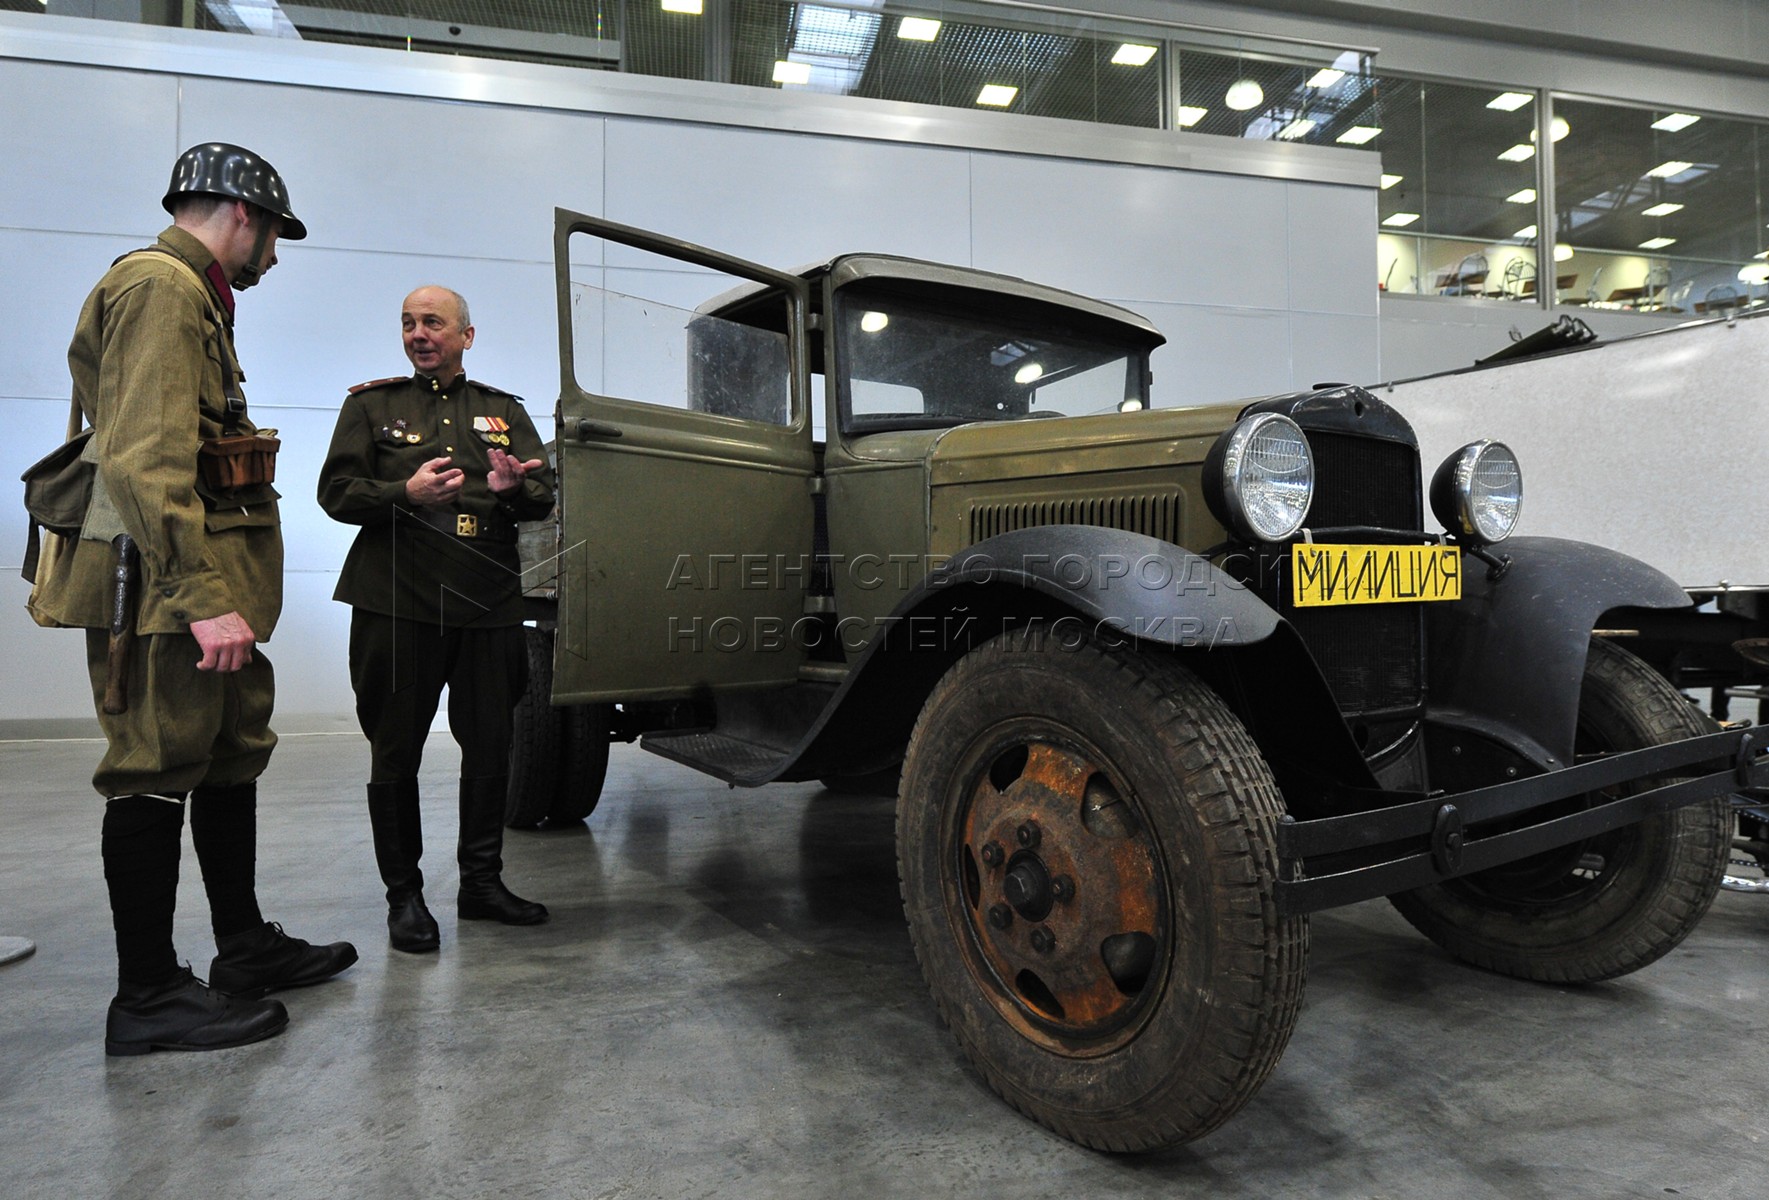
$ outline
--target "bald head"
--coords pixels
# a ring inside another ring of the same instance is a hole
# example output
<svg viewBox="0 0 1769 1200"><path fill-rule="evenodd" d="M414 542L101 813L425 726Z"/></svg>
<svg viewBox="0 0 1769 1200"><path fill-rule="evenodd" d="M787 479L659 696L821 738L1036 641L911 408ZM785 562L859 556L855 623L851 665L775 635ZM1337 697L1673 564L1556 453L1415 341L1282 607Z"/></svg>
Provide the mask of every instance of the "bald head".
<svg viewBox="0 0 1769 1200"><path fill-rule="evenodd" d="M441 286L429 285L416 289L406 297L402 306L402 324L404 345L407 356L418 371L447 385L463 372L462 362L465 351L472 345L474 334L466 301L459 293Z"/></svg>

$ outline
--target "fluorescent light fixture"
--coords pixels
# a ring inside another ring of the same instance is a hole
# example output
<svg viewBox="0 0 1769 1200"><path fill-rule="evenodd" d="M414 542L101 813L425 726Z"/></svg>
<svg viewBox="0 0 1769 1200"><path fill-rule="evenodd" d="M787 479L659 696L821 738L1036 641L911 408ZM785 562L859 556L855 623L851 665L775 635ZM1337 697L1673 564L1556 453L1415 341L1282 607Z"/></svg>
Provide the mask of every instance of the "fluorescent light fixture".
<svg viewBox="0 0 1769 1200"><path fill-rule="evenodd" d="M1534 188L1524 188L1506 197L1507 202L1514 203L1534 203L1537 199L1537 194Z"/></svg>
<svg viewBox="0 0 1769 1200"><path fill-rule="evenodd" d="M1015 86L984 84L980 91L976 103L980 105L1006 107L1012 104L1019 89Z"/></svg>
<svg viewBox="0 0 1769 1200"><path fill-rule="evenodd" d="M1420 219L1420 214L1403 212L1397 212L1384 219L1380 224L1390 227L1403 227L1411 224Z"/></svg>
<svg viewBox="0 0 1769 1200"><path fill-rule="evenodd" d="M1685 206L1679 203L1666 202L1651 206L1643 210L1643 215L1651 217L1660 217L1667 216L1682 210Z"/></svg>
<svg viewBox="0 0 1769 1200"><path fill-rule="evenodd" d="M1305 136L1316 127L1317 122L1311 119L1299 118L1280 128L1273 137L1279 140L1294 140Z"/></svg>
<svg viewBox="0 0 1769 1200"><path fill-rule="evenodd" d="M1533 101L1533 95L1520 92L1506 92L1499 95L1487 103L1486 107L1507 112L1514 111Z"/></svg>
<svg viewBox="0 0 1769 1200"><path fill-rule="evenodd" d="M860 327L863 332L872 333L880 332L888 326L889 318L886 313L878 311L865 311L861 317Z"/></svg>
<svg viewBox="0 0 1769 1200"><path fill-rule="evenodd" d="M1110 61L1117 65L1142 66L1151 61L1157 52L1157 47L1148 45L1126 43L1119 46Z"/></svg>
<svg viewBox="0 0 1769 1200"><path fill-rule="evenodd" d="M1669 132L1678 132L1701 120L1701 116L1679 112L1673 112L1651 124L1651 128Z"/></svg>
<svg viewBox="0 0 1769 1200"><path fill-rule="evenodd" d="M808 83L810 78L810 68L808 64L784 60L780 60L775 63L772 77L774 82L784 85L803 84Z"/></svg>
<svg viewBox="0 0 1769 1200"><path fill-rule="evenodd" d="M1174 120L1177 128L1188 128L1198 123L1208 112L1207 108L1192 106L1180 106L1175 109Z"/></svg>
<svg viewBox="0 0 1769 1200"><path fill-rule="evenodd" d="M662 11L686 14L698 15L703 12L702 0L661 0Z"/></svg>
<svg viewBox="0 0 1769 1200"><path fill-rule="evenodd" d="M1355 145L1364 145L1380 135L1382 131L1381 127L1369 126L1352 126L1343 131L1335 140L1340 143Z"/></svg>
<svg viewBox="0 0 1769 1200"><path fill-rule="evenodd" d="M1038 362L1031 362L1019 367L1014 376L1015 382L1024 385L1030 384L1041 378L1044 373L1044 368Z"/></svg>
<svg viewBox="0 0 1769 1200"><path fill-rule="evenodd" d="M1537 236L1538 232L1538 228L1534 223L1518 230L1513 234L1513 238L1518 240L1529 241L1534 240Z"/></svg>
<svg viewBox="0 0 1769 1200"><path fill-rule="evenodd" d="M1554 261L1558 263L1569 261L1574 255L1574 250L1570 245L1563 243L1557 243L1554 248L1553 255Z"/></svg>
<svg viewBox="0 0 1769 1200"><path fill-rule="evenodd" d="M1396 185L1404 179L1403 175L1383 174L1380 180L1380 190L1386 190Z"/></svg>
<svg viewBox="0 0 1769 1200"><path fill-rule="evenodd" d="M1674 244L1677 240L1676 238L1662 237L1654 237L1639 244L1639 249L1650 250L1659 250Z"/></svg>
<svg viewBox="0 0 1769 1200"><path fill-rule="evenodd" d="M1318 70L1304 83L1307 88L1324 89L1337 83L1345 77L1346 72L1329 67Z"/></svg>
<svg viewBox="0 0 1769 1200"><path fill-rule="evenodd" d="M905 17L900 20L896 36L902 39L931 42L936 39L942 24L940 20L918 17Z"/></svg>
<svg viewBox="0 0 1769 1200"><path fill-rule="evenodd" d="M1231 85L1225 92L1224 103L1230 108L1236 111L1248 111L1262 103L1264 99L1263 89L1258 82L1250 79L1242 79Z"/></svg>
<svg viewBox="0 0 1769 1200"><path fill-rule="evenodd" d="M1551 135L1551 140L1556 143L1564 139L1570 132L1570 124L1562 118L1557 116L1550 121ZM1533 129L1530 132L1530 139L1533 144L1537 139L1537 131Z"/></svg>
<svg viewBox="0 0 1769 1200"><path fill-rule="evenodd" d="M1663 163L1647 172L1647 177L1671 178L1690 169L1694 164L1689 162L1677 160L1671 160Z"/></svg>
<svg viewBox="0 0 1769 1200"><path fill-rule="evenodd" d="M1536 151L1533 145L1519 143L1511 147L1497 156L1501 160L1512 162L1524 162L1533 157Z"/></svg>

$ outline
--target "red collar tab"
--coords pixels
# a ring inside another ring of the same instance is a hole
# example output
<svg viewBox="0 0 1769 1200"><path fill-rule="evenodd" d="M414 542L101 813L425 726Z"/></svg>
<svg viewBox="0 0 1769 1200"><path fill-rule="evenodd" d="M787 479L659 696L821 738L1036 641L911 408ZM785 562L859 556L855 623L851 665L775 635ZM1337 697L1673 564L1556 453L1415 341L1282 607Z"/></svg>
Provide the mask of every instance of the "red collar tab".
<svg viewBox="0 0 1769 1200"><path fill-rule="evenodd" d="M212 261L205 270L205 275L214 288L225 309L230 323L234 317L235 303L232 289L219 263Z"/></svg>

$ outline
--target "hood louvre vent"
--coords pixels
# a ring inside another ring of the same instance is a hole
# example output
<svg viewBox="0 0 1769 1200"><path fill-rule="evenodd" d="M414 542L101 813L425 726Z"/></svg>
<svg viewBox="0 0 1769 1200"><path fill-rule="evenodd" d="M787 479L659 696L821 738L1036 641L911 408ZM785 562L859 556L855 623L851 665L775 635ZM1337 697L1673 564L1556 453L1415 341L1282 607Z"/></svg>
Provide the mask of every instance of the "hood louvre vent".
<svg viewBox="0 0 1769 1200"><path fill-rule="evenodd" d="M1183 495L1176 490L1115 496L973 504L970 511L970 540L972 544L1006 533L1029 528L1065 524L1096 526L1143 534L1170 542L1177 542L1183 505Z"/></svg>

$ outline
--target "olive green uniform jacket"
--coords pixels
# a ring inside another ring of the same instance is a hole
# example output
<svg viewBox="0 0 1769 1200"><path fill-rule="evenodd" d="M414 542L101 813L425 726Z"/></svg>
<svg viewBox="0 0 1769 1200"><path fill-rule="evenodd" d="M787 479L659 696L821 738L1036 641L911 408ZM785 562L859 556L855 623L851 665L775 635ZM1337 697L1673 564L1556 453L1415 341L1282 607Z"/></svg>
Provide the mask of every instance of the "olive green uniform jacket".
<svg viewBox="0 0 1769 1200"><path fill-rule="evenodd" d="M110 622L115 555L108 538L126 530L139 547L142 577L135 627L139 634L184 633L190 623L238 611L260 641L268 640L281 612L283 556L276 491L268 484L217 496L198 479L198 443L223 434L228 392L239 393L240 372L233 348L231 317L204 273L215 260L199 240L175 226L160 234L157 252L130 254L113 265L85 301L68 355L75 399L95 432L87 453L96 453L98 480L114 513L89 515L85 536L71 541L50 537L29 607L40 625L104 629ZM242 417L230 432L251 433L255 427ZM122 529L96 527L119 519Z"/></svg>
<svg viewBox="0 0 1769 1200"><path fill-rule="evenodd" d="M515 522L544 518L554 505L553 470L548 466L529 472L520 487L502 499L489 489L490 451L497 447L522 460L547 460L546 450L518 396L460 376L446 386L424 375L359 384L345 399L319 480L318 503L334 519L361 527L347 555L333 599L367 611L451 628L509 626L524 620ZM425 462L443 456L465 473L459 497L446 511L416 509L407 498L404 485Z"/></svg>

